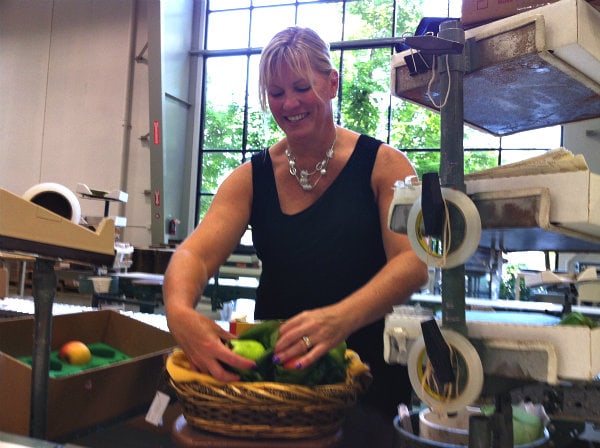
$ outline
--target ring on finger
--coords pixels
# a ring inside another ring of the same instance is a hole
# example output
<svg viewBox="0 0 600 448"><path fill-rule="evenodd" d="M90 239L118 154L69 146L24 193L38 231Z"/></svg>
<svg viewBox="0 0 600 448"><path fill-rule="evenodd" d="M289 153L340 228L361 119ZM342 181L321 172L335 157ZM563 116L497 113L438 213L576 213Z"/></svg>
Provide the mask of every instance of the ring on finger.
<svg viewBox="0 0 600 448"><path fill-rule="evenodd" d="M306 347L306 350L309 351L313 346L313 345L309 337L307 336L303 336L302 339L302 341Z"/></svg>

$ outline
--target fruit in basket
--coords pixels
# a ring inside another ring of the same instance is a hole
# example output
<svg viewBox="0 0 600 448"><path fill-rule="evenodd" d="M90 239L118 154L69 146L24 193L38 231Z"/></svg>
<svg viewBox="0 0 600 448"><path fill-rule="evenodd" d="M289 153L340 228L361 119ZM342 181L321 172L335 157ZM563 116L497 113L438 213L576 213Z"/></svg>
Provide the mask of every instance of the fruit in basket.
<svg viewBox="0 0 600 448"><path fill-rule="evenodd" d="M65 362L72 365L84 365L90 362L92 357L91 352L89 348L86 344L82 342L77 340L73 340L66 343L61 346L58 353L58 357Z"/></svg>
<svg viewBox="0 0 600 448"><path fill-rule="evenodd" d="M282 365L276 365L274 371L274 380L278 382L290 384L296 384L308 386L313 386L321 384L333 384L343 382L346 378L347 363L345 357L346 347L346 342L342 343L317 360L316 362L305 368L297 369L296 367L297 363L296 359L288 361Z"/></svg>
<svg viewBox="0 0 600 448"><path fill-rule="evenodd" d="M298 359L300 358L292 358L283 364L283 368L289 370L296 369L297 367Z"/></svg>
<svg viewBox="0 0 600 448"><path fill-rule="evenodd" d="M282 383L312 386L320 384L331 384L345 381L347 363L345 357L345 352L347 347L345 342L341 343L308 367L297 369L297 359L289 360L284 364L272 364L271 359L272 353L278 338L281 321L277 320L268 320L252 327L241 334L238 340L257 340L265 346L265 354L257 362L257 367L254 371L254 376L262 380L273 381ZM241 379L253 381L247 375L243 375Z"/></svg>
<svg viewBox="0 0 600 448"><path fill-rule="evenodd" d="M279 328L282 322L278 320L267 320L251 327L239 335L239 337L228 342L228 346L236 353L256 362L256 367L251 370L238 369L225 365L224 367L240 375L241 381L273 381L283 383L310 386L345 382L350 361L346 356L347 346L344 341L309 366L298 369L296 359L290 360L283 364L273 364L272 359L275 345L279 336Z"/></svg>
<svg viewBox="0 0 600 448"><path fill-rule="evenodd" d="M274 347L279 335L279 328L282 322L278 320L268 320L260 323L249 328L239 335L239 340L254 340L260 342L267 350L274 348Z"/></svg>
<svg viewBox="0 0 600 448"><path fill-rule="evenodd" d="M273 352L272 350L267 350L261 342L250 339L233 339L228 342L229 348L235 353L239 355L252 360L256 362L256 368L251 370L241 369L235 368L224 364L224 367L238 374L242 381L265 381L270 375Z"/></svg>
<svg viewBox="0 0 600 448"><path fill-rule="evenodd" d="M249 339L248 340L240 339L232 339L229 343L233 352L239 355L252 360L257 361L265 354L266 350L263 344L258 341Z"/></svg>
<svg viewBox="0 0 600 448"><path fill-rule="evenodd" d="M329 351L328 355L337 363L345 369L347 365L346 358L347 345L345 341L344 341Z"/></svg>

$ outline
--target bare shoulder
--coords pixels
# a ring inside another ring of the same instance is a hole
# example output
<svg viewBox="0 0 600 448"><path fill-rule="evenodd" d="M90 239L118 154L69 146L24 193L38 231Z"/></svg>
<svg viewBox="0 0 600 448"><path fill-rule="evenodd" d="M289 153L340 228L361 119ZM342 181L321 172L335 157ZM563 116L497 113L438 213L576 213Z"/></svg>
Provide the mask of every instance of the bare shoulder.
<svg viewBox="0 0 600 448"><path fill-rule="evenodd" d="M252 204L252 167L250 162L246 162L233 170L225 179L218 188L209 208L208 214L212 214L218 212L230 215L238 211L241 213L248 213Z"/></svg>
<svg viewBox="0 0 600 448"><path fill-rule="evenodd" d="M248 161L235 168L224 180L219 188L218 193L223 193L232 192L237 193L241 190L252 190L252 171L251 162Z"/></svg>
<svg viewBox="0 0 600 448"><path fill-rule="evenodd" d="M416 174L413 166L406 154L388 144L382 143L379 148L375 163L373 175L375 181L380 180L385 182L394 181L399 179L403 180L407 177Z"/></svg>
<svg viewBox="0 0 600 448"><path fill-rule="evenodd" d="M385 143L382 143L379 148L377 158L377 162L383 161L386 162L392 162L410 165L410 162L405 153Z"/></svg>

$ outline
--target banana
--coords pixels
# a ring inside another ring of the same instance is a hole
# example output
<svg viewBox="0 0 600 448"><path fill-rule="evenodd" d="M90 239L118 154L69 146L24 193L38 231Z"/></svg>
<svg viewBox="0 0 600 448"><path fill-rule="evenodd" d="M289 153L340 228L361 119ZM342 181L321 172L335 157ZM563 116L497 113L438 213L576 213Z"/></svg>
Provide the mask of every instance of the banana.
<svg viewBox="0 0 600 448"><path fill-rule="evenodd" d="M184 353L181 349L177 348L167 357L166 366L167 371L173 380L178 383L193 382L200 382L211 385L222 385L223 383L215 379L211 376L195 371Z"/></svg>
<svg viewBox="0 0 600 448"><path fill-rule="evenodd" d="M348 348L345 353L345 358L347 362L347 369L346 384L348 385L359 386L359 390L364 393L369 387L373 379L368 365L362 362L358 353Z"/></svg>
<svg viewBox="0 0 600 448"><path fill-rule="evenodd" d="M171 354L167 357L166 364L166 369L173 380L178 383L193 382L201 382L205 384L217 386L223 385L224 383L215 379L211 376L198 372L194 369L183 351L176 347ZM347 376L346 383L358 381L368 387L371 378L369 366L362 362L358 353L350 349L346 349L344 356L347 362Z"/></svg>
<svg viewBox="0 0 600 448"><path fill-rule="evenodd" d="M362 362L358 353L350 349L346 349L345 354L345 358L347 362L347 381L351 380L354 378L359 377L370 372L369 366Z"/></svg>

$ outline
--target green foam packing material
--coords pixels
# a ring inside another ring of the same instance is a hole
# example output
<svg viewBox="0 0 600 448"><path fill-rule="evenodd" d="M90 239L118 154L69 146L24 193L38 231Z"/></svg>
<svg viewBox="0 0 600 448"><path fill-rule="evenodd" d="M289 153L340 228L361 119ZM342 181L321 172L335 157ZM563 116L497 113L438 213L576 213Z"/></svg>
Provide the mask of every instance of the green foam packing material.
<svg viewBox="0 0 600 448"><path fill-rule="evenodd" d="M60 378L75 374L92 368L103 367L114 363L131 359L128 355L104 343L91 343L87 345L91 351L92 357L90 363L83 365L72 365L65 362L58 357L59 350L52 351L50 355L49 364L49 376L52 378ZM32 364L32 356L17 358L22 362L31 366Z"/></svg>

